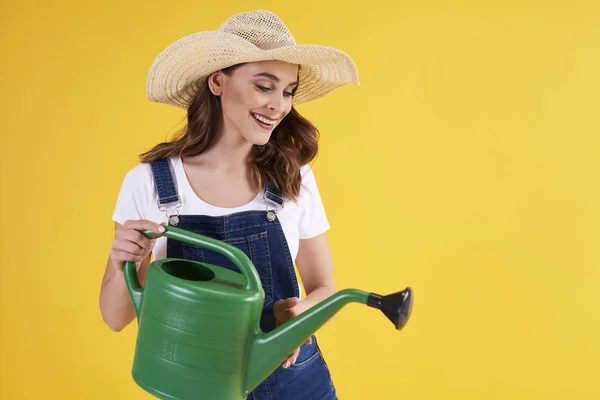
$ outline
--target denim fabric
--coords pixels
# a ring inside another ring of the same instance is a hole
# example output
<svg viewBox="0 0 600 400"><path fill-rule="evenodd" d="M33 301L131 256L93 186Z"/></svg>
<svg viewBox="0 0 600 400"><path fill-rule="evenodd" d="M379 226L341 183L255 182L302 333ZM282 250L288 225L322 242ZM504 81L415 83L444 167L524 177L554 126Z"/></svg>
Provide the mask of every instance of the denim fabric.
<svg viewBox="0 0 600 400"><path fill-rule="evenodd" d="M150 164L159 197L159 204L162 205L179 201L179 197L177 194L172 177L168 159L159 159Z"/></svg>
<svg viewBox="0 0 600 400"><path fill-rule="evenodd" d="M267 217L268 212L276 212L283 204L281 193L271 184L267 184L265 197L273 203L264 210L239 212L223 216L191 215L180 215L177 227L223 241L240 249L248 256L256 268L261 280L265 295L265 300L260 325L264 333L275 329L275 319L273 313L273 305L277 300L300 296L293 262L281 224L277 218L271 219ZM248 400L338 400L329 370L317 343L315 336L311 345L301 345L300 354L295 364L285 369L280 366L248 396ZM239 272L238 268L227 258L215 252L167 239L167 257L187 259L210 263ZM166 168L152 168L156 182L162 182L157 187L160 198L172 196L169 188L173 186L170 171Z"/></svg>
<svg viewBox="0 0 600 400"><path fill-rule="evenodd" d="M266 198L271 201L276 203L281 206L283 205L283 199L281 196L281 194L275 187L271 182L267 182L266 187L265 194L265 198Z"/></svg>
<svg viewBox="0 0 600 400"><path fill-rule="evenodd" d="M338 400L335 388L331 378L330 372L317 343L315 335L310 345L302 345L299 356L295 364L286 369L279 367L247 397L247 400Z"/></svg>

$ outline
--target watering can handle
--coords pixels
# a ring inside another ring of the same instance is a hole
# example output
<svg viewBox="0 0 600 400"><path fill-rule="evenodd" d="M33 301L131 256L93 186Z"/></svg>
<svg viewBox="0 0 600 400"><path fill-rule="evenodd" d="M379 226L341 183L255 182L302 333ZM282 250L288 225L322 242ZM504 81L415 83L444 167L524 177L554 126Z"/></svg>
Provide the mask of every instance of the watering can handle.
<svg viewBox="0 0 600 400"><path fill-rule="evenodd" d="M180 241L187 244L207 249L218 253L226 257L238 267L244 276L246 281L244 289L256 292L262 290L260 278L254 266L245 253L236 247L219 240L171 226L164 226L165 232L159 235L154 232L146 230L139 231L148 237L161 236ZM123 267L125 281L134 305L137 315L139 308L143 290L139 282L135 262L126 261Z"/></svg>

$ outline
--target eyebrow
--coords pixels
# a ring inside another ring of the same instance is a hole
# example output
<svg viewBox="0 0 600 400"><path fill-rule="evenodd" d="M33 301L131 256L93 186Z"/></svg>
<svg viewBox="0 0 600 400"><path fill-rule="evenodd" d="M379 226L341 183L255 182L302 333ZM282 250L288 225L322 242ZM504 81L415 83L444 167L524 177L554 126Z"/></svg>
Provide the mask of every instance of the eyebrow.
<svg viewBox="0 0 600 400"><path fill-rule="evenodd" d="M266 72L262 72L255 75L254 76L254 77L258 77L260 76L269 78L273 80L278 83L280 82L280 80L276 75ZM298 82L296 81L291 83L287 86L294 86L298 84Z"/></svg>

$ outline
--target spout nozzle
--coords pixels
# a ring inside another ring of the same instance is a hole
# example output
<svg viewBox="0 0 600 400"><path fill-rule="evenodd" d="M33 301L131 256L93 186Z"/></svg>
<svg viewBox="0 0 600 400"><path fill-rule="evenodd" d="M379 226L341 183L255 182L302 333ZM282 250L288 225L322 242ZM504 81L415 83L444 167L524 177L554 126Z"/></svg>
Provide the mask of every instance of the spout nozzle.
<svg viewBox="0 0 600 400"><path fill-rule="evenodd" d="M391 294L386 296L382 296L374 293L370 293L368 298L367 305L381 310L394 325L397 330L401 330L407 323L412 311L413 296L412 289L408 287L405 290Z"/></svg>

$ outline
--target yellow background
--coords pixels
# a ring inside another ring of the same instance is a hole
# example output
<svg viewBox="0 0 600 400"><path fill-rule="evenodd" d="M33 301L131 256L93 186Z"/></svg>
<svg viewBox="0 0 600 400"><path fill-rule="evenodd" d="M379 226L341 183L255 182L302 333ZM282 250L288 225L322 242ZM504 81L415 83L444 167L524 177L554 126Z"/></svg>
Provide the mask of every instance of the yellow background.
<svg viewBox="0 0 600 400"><path fill-rule="evenodd" d="M136 334L135 323L117 335L102 324L98 306L100 284L113 233L111 214L123 176L137 161L137 155L173 132L184 116L182 111L145 100L145 75L154 57L172 41L196 31L214 29L231 14L263 7L279 14L300 42L336 46L350 54L359 67L361 87L346 87L298 109L322 130L320 154L314 168L332 227L329 234L338 288L353 287L385 294L411 286L415 289L415 311L405 330L397 333L379 312L363 306L347 306L318 333L341 399L600 399L600 353L600 219L598 94L600 90L600 7L596 1L338 1L178 1L2 2L0 14L1 249L0 270L0 399L150 399L129 377Z"/></svg>

